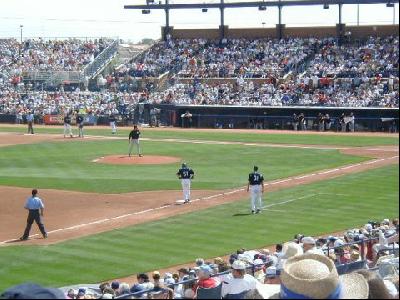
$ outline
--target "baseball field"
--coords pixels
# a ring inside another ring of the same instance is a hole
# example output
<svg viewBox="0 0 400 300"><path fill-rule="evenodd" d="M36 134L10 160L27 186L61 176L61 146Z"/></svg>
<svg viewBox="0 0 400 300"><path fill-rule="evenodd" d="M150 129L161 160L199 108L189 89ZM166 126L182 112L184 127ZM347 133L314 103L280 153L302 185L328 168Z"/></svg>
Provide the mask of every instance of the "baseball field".
<svg viewBox="0 0 400 300"><path fill-rule="evenodd" d="M399 135L370 133L299 133L275 131L225 130L142 129L142 146L145 165L137 158L127 158L129 129L121 129L113 136L107 127L86 128L86 138L62 138L62 127L36 127L34 135L25 135L26 127L2 125L0 132L0 291L12 285L28 281L57 287L81 283L95 283L191 262L197 257L211 258L228 254L239 248L258 248L289 240L297 233L316 236L359 226L370 220L397 217L399 206ZM18 242L27 220L23 205L32 188L37 188L46 206L44 222L50 238L43 239L34 224L29 242ZM257 216L249 214L249 201L245 187L248 174L254 165L258 165L266 180L263 212ZM182 198L180 183L175 174L183 161L196 172L191 205L179 205Z"/></svg>

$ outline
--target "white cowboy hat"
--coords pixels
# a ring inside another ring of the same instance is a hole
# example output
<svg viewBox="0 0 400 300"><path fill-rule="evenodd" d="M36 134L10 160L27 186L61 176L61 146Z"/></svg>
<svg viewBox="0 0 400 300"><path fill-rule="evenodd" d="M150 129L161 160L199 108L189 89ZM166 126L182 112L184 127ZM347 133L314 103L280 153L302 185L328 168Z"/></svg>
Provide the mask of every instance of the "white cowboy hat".
<svg viewBox="0 0 400 300"><path fill-rule="evenodd" d="M296 256L289 259L285 263L280 277L281 281L280 299L302 298L317 299L368 299L369 291L369 287L367 282L362 275L354 273L344 275L339 277L334 263L328 258L324 256L312 254L305 254L300 256ZM274 294L271 298L277 298Z"/></svg>

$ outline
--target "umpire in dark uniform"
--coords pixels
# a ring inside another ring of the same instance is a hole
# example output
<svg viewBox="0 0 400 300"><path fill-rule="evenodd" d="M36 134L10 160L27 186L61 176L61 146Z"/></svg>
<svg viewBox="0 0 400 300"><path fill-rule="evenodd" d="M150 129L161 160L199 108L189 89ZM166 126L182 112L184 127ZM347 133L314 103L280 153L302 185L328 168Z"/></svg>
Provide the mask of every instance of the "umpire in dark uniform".
<svg viewBox="0 0 400 300"><path fill-rule="evenodd" d="M28 218L27 219L27 223L25 231L23 235L20 239L22 241L28 240L31 227L34 221L36 222L43 236L43 238L47 238L47 234L45 230L44 226L41 220L41 216L42 218L44 214L44 205L41 199L37 196L38 192L35 188L33 191L32 189L32 197L28 198L24 207L25 209L29 210Z"/></svg>

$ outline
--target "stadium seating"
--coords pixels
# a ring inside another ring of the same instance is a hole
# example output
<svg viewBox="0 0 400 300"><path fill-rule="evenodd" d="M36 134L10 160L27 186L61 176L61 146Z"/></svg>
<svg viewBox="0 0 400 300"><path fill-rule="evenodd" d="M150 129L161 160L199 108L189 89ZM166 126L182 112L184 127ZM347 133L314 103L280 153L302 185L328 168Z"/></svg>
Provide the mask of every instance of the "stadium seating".
<svg viewBox="0 0 400 300"><path fill-rule="evenodd" d="M398 290L394 284L398 278L399 267L398 262L398 252L389 255L398 243L398 219L391 220L386 219L381 222L370 222L361 228L348 230L341 235L315 238L305 237L301 234L296 234L293 240L285 243L282 252L281 247L277 247L277 253L268 249L258 250L250 250L240 249L228 259L231 264L238 260L247 264L247 274L252 276L259 281L261 296L264 289L271 290L268 286L276 288L280 281L281 271L280 261L303 256L303 250L306 251L305 255L322 255L328 257L334 264L338 274L342 275L351 273L364 274L368 277L381 281L384 288L383 293L389 293L394 297L398 296ZM212 262L207 262L202 259L196 259L196 268L180 268L179 273L172 277L176 278L171 282L171 274L166 274L164 284L156 289L144 290L130 294L117 290L110 290L110 284L102 284L99 291L94 288L89 292L88 285L70 287L63 288L64 293L71 292L92 294L94 298L105 297L114 297L119 299L142 298L151 297L159 299L166 299L170 296L167 287L174 290L173 294L175 299L187 298L189 290L193 295L193 283L197 281L196 273L199 265L208 264L216 271L213 277L218 277L222 284L216 288L210 289L198 288L195 298L200 299L221 299L221 293L225 278L230 271L224 271L228 266L228 262L221 258L217 258ZM248 290L244 290L238 294L232 295L227 294L223 299L246 299ZM122 283L118 286L128 287L127 283ZM313 248L306 247L310 242ZM104 296L104 292L113 294ZM384 246L386 250L379 250ZM160 275L158 271L153 273Z"/></svg>
<svg viewBox="0 0 400 300"><path fill-rule="evenodd" d="M339 46L334 38L317 39L257 40L234 39L221 42L200 39L194 40L172 40L157 43L129 62L118 66L113 72L98 81L101 92L89 92L84 96L77 97L72 94L62 92L64 87L57 88L62 95L53 97L42 91L29 97L23 94L44 89L37 81L28 82L22 75L29 71L61 70L66 71L81 70L111 42L107 40L81 41L72 39L60 41L29 40L22 44L12 39L0 40L0 113L8 113L39 106L43 110L54 110L53 98L61 97L66 107L80 106L85 107L97 113L96 105L88 105L87 98L107 104L109 98L116 98L131 106L141 102L175 104L263 106L319 106L342 107L399 107L399 37L371 37L355 44L347 44ZM135 78L159 77L168 73L167 87L157 91L151 82L146 82L145 86L136 84ZM100 108L98 114L107 113L104 108ZM27 97L31 105L25 104Z"/></svg>

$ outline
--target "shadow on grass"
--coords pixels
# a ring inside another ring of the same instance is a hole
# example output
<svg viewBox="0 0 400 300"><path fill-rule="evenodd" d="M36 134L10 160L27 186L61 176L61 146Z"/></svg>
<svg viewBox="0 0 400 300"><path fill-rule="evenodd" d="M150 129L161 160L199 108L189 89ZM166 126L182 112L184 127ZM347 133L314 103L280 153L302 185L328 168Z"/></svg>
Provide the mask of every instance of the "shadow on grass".
<svg viewBox="0 0 400 300"><path fill-rule="evenodd" d="M233 214L233 217L238 217L251 216L254 214L250 213L236 213L238 214Z"/></svg>

